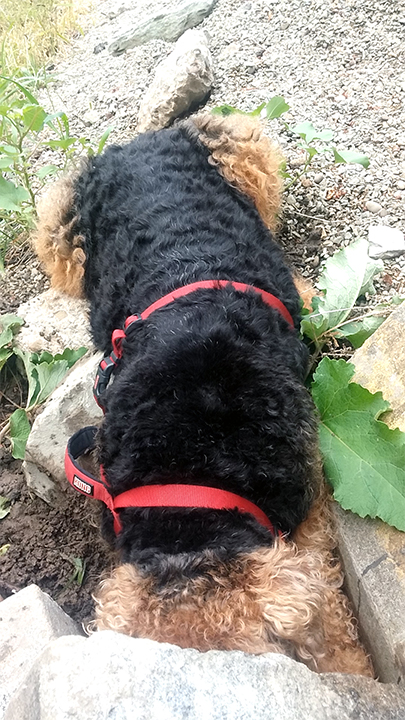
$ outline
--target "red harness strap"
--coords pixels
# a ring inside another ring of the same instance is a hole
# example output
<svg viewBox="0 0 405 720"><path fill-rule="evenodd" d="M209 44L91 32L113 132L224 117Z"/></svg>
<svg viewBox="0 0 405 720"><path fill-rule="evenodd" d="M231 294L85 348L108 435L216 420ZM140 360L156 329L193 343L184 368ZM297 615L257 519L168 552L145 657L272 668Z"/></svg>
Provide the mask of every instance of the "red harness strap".
<svg viewBox="0 0 405 720"><path fill-rule="evenodd" d="M118 534L122 529L118 511L127 507L160 507L183 508L202 508L224 510L228 509L251 514L262 525L268 529L275 535L274 527L264 512L253 503L233 493L212 487L180 484L156 485L143 486L131 489L113 498L101 467L101 480L81 469L77 462L77 458L93 448L97 428L92 426L81 429L70 438L65 452L65 470L68 481L77 491L87 496L104 502L113 515L115 533ZM279 530L278 535L282 536Z"/></svg>
<svg viewBox="0 0 405 720"><path fill-rule="evenodd" d="M103 358L99 365L93 387L93 392L96 403L103 409L101 396L105 390L112 374L122 356L122 342L129 327L134 323L146 319L155 311L170 304L176 300L200 289L219 289L229 287L241 292L253 292L261 297L265 304L276 309L289 324L294 327L293 319L284 304L275 296L252 285L225 280L206 280L192 283L176 289L157 300L145 309L142 313L132 315L126 318L123 329L115 329L112 334L112 342L113 350L111 354Z"/></svg>

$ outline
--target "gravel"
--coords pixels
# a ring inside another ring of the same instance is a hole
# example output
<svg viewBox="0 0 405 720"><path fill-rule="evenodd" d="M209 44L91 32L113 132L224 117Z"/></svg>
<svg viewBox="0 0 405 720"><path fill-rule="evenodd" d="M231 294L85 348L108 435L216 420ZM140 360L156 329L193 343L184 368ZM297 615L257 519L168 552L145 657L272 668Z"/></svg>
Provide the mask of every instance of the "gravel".
<svg viewBox="0 0 405 720"><path fill-rule="evenodd" d="M331 128L335 133L334 142L339 149L355 150L370 157L370 167L366 170L359 165L332 165L324 155L314 159L312 169L285 193L280 239L291 262L307 277L314 278L322 267L322 262L339 247L367 234L369 225L384 224L404 230L405 166L405 46L403 39L405 28L405 9L391 0L234 0L218 0L216 7L199 27L207 31L214 60L215 83L207 107L227 103L248 111L275 95L282 95L291 108L284 118L290 126L309 119L319 129ZM154 74L155 66L172 50L173 44L157 40L113 58L108 52L108 43L121 32L126 32L131 23L163 4L154 0L103 0L84 20L85 33L73 40L68 58L56 60L52 73L58 81L48 87L42 99L48 108L67 110L73 131L96 140L109 125L115 128L109 139L115 142L129 141L136 133L139 103ZM376 284L379 299L405 293L405 256L385 262L385 270ZM280 143L289 169L302 170L303 156L296 139L279 120L273 120L266 131ZM0 296L7 292L7 278L0 286Z"/></svg>

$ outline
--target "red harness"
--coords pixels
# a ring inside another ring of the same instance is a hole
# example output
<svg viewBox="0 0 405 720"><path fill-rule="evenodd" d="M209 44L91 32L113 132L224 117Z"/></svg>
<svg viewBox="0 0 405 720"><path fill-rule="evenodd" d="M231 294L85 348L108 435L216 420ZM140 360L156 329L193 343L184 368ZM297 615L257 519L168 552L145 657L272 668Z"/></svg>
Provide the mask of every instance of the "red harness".
<svg viewBox="0 0 405 720"><path fill-rule="evenodd" d="M65 470L68 481L77 491L87 496L104 502L113 515L115 533L118 534L122 529L118 511L126 507L153 507L225 509L248 513L254 516L259 523L271 531L275 535L274 527L264 512L253 503L233 493L212 487L179 484L153 485L137 487L113 497L101 466L99 479L83 470L77 463L77 458L94 447L97 428L92 426L81 429L70 438L65 452ZM108 384L112 373L122 356L122 342L129 328L133 323L146 319L155 311L199 289L216 289L230 286L239 291L246 292L251 291L261 296L266 304L278 310L287 322L294 327L291 315L282 302L273 295L250 285L222 280L196 282L177 289L156 301L140 314L130 316L125 320L124 329L115 329L112 334L113 351L100 362L93 389L96 402L104 411L101 396ZM281 531L277 533L282 536Z"/></svg>

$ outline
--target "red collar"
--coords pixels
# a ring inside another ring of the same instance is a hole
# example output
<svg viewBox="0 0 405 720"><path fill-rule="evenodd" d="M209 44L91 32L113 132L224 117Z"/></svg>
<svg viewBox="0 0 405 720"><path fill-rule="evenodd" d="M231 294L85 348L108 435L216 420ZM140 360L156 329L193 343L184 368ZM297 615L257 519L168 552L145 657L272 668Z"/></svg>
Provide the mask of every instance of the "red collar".
<svg viewBox="0 0 405 720"><path fill-rule="evenodd" d="M233 493L216 488L203 486L176 484L143 486L131 489L113 498L101 467L101 480L81 469L76 460L87 451L93 449L97 427L91 426L82 429L75 433L69 440L65 454L65 470L68 481L76 490L84 495L104 502L113 515L115 533L118 534L122 529L118 510L128 507L165 507L223 509L236 510L253 515L258 522L269 530L275 536L274 527L264 512L253 503ZM279 537L283 535L278 530Z"/></svg>
<svg viewBox="0 0 405 720"><path fill-rule="evenodd" d="M145 309L142 313L133 315L126 318L123 329L115 329L112 334L112 342L113 350L111 354L104 357L100 363L93 386L93 392L96 403L103 409L102 396L113 372L122 356L122 342L129 328L133 323L145 320L155 311L173 302L177 299L201 289L219 289L231 286L236 290L242 292L252 292L260 296L267 305L278 310L284 319L294 328L294 324L291 315L283 303L275 296L252 285L224 280L208 280L197 282L178 288L159 299Z"/></svg>

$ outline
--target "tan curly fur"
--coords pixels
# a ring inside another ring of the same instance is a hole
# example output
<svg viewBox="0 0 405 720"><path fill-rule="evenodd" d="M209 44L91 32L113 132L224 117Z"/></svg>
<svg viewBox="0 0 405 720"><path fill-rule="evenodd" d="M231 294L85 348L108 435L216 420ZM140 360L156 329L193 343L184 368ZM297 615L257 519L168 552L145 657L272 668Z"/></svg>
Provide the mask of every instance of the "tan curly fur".
<svg viewBox="0 0 405 720"><path fill-rule="evenodd" d="M279 172L281 155L277 147L264 135L260 122L256 119L239 114L223 117L216 115L205 114L191 118L193 125L197 128L199 140L210 150L212 162L216 165L222 176L232 185L252 199L263 221L272 231L277 227L282 184Z"/></svg>
<svg viewBox="0 0 405 720"><path fill-rule="evenodd" d="M176 555L169 559L173 564L173 581L159 588L152 577L145 575L133 565L125 564L116 568L110 577L102 581L96 599L96 629L111 629L136 637L145 637L205 651L210 649L241 650L252 653L279 652L302 661L312 669L321 672L329 671L373 675L371 663L358 641L356 628L346 599L340 590L342 579L341 567L334 557L330 518L326 500L323 496L314 506L308 518L297 530L293 541L277 540L273 548L260 548L248 554L242 554L226 565L219 562L212 551L207 551L196 560L190 558L190 565L201 570L201 575L189 579L176 573Z"/></svg>
<svg viewBox="0 0 405 720"><path fill-rule="evenodd" d="M32 239L36 253L43 264L46 272L51 278L51 284L53 288L63 291L72 296L83 297L83 283L85 254L82 246L85 239L75 231L78 219L75 213L73 183L77 174L83 170L83 164L77 171L62 178L54 184L40 202L38 208L38 218L37 227Z"/></svg>

